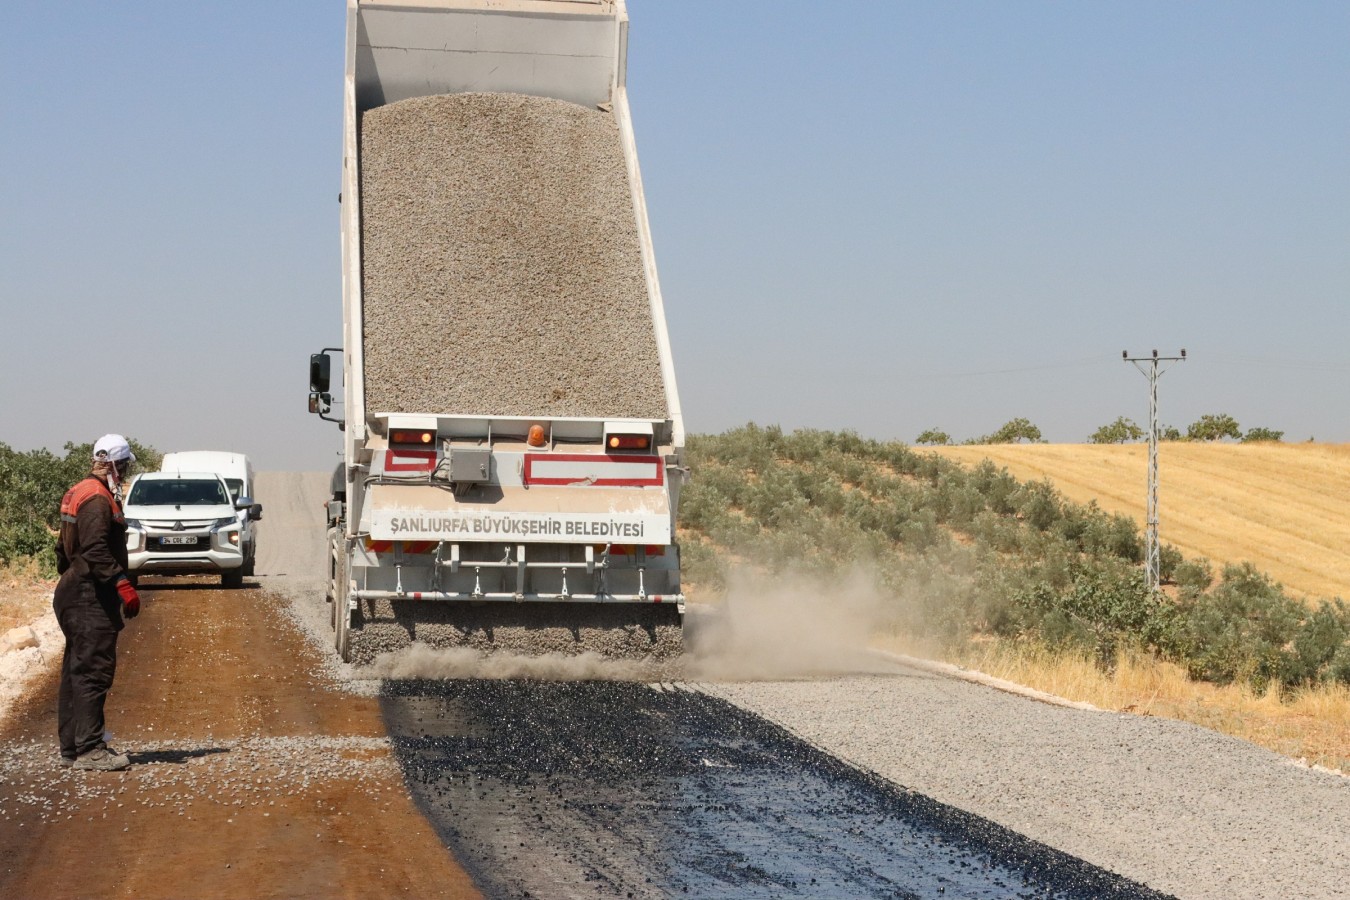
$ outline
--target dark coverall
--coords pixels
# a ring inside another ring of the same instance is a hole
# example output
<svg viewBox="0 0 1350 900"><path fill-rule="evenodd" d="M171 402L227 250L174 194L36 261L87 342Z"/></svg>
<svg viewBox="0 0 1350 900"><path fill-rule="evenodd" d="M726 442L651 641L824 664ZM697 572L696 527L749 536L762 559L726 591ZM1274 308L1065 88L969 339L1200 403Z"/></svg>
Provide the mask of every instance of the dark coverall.
<svg viewBox="0 0 1350 900"><path fill-rule="evenodd" d="M69 760L106 745L104 739L104 705L115 678L117 633L123 628L122 602L115 583L127 574L126 526L119 505L98 477L91 475L68 492L63 508L57 555L60 578L54 593L54 611L66 641L63 659L58 712L60 753ZM73 495L80 502L72 515L67 509Z"/></svg>

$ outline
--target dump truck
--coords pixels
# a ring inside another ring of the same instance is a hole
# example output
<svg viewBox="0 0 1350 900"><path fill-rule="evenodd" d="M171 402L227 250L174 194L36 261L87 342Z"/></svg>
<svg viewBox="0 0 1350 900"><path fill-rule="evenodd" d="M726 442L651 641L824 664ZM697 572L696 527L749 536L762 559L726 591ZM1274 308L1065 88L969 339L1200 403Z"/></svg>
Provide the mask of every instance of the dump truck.
<svg viewBox="0 0 1350 900"><path fill-rule="evenodd" d="M335 648L344 660L362 664L420 641L438 647L670 659L680 653L684 605L675 527L683 467L683 425L625 83L629 20L623 0L348 0L341 203L343 342L310 356L310 411L342 428L343 454L329 505L329 587ZM332 384L341 359L341 392Z"/></svg>

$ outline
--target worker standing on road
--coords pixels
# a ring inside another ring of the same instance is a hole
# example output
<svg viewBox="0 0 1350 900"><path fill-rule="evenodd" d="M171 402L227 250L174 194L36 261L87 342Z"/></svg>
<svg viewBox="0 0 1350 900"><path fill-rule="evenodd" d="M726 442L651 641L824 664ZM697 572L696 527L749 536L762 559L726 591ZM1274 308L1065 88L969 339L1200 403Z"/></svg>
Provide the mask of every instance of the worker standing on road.
<svg viewBox="0 0 1350 900"><path fill-rule="evenodd" d="M117 634L124 626L123 618L132 619L139 613L140 599L128 576L126 529L122 511L122 484L135 458L125 437L109 433L95 443L91 473L68 490L61 503L61 522L57 551L59 579L54 595L54 611L66 640L59 696L58 727L62 764L83 770L118 771L131 764L128 757L109 748L104 739L104 705L115 675Z"/></svg>

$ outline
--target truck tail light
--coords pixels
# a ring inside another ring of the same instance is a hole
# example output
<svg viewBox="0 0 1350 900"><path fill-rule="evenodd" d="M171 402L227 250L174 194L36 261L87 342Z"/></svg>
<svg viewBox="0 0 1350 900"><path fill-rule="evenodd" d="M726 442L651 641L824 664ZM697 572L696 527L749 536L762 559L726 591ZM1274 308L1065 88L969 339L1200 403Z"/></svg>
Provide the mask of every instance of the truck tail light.
<svg viewBox="0 0 1350 900"><path fill-rule="evenodd" d="M608 439L608 448L612 450L616 449L631 450L645 450L651 447L651 437L647 435L635 434L611 434Z"/></svg>
<svg viewBox="0 0 1350 900"><path fill-rule="evenodd" d="M434 442L435 432L428 430L392 429L390 433L390 444L398 444L420 446L429 446Z"/></svg>

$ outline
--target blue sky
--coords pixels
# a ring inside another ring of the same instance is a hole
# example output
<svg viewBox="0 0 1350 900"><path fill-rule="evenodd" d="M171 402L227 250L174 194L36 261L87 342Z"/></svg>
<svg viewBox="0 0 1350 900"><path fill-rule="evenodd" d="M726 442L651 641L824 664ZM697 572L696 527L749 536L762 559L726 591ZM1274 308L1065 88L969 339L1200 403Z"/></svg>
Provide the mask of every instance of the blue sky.
<svg viewBox="0 0 1350 900"><path fill-rule="evenodd" d="M1147 383L1119 354L1187 349L1190 359L1162 379L1161 419L1182 428L1205 413L1228 412L1244 426L1283 429L1291 440L1350 441L1350 3L797 3L630 0L629 88L686 421L690 431L718 431L750 420L908 440L932 426L964 440L1026 416L1052 441L1078 441L1119 415L1147 421ZM260 468L327 469L338 433L304 412L307 353L340 340L339 193L344 4L326 2L24 4L11 11L0 44L5 83L0 144L0 298L8 339L0 364L0 441L24 450L119 430L164 450L225 446L249 453Z"/></svg>

